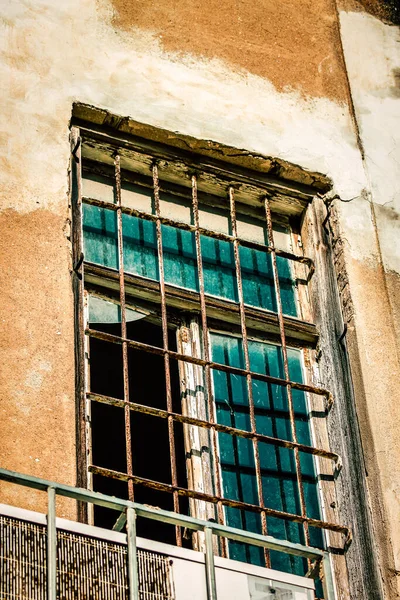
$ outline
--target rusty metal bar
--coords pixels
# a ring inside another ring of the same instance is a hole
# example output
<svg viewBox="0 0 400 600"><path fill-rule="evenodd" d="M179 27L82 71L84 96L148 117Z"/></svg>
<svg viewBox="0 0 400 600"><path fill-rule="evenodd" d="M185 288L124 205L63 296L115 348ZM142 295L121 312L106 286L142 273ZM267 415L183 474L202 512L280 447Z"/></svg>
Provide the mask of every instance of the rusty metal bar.
<svg viewBox="0 0 400 600"><path fill-rule="evenodd" d="M288 520L294 522L306 524L320 529L324 529L340 533L348 537L350 532L349 528L338 524L320 520L305 516L299 515L251 504L236 500L229 499L192 490L152 480L137 476L132 476L135 485L141 485L145 487L167 493L171 493L176 492L179 496L196 499L215 504L220 502L225 506L242 510L246 510L257 513L265 512L267 516ZM89 470L93 473L98 475L123 481L127 481L129 477L126 473L115 471L94 465L90 465Z"/></svg>
<svg viewBox="0 0 400 600"><path fill-rule="evenodd" d="M209 316L209 327L213 323L213 328L217 330L225 325L229 326L233 324L240 327L240 316L238 304L232 301L212 296L206 294L207 310ZM285 325L287 336L290 340L290 346L303 348L308 347L315 349L318 341L318 332L314 324L284 314ZM195 315L200 314L200 296L198 292L166 283L165 287L168 306L172 309L170 319L180 310L190 311ZM246 305L246 311L248 323L248 329L259 330L268 335L268 339L273 343L280 339L279 334L279 324L277 314L268 310ZM153 304L159 296L159 282L141 276L125 273L125 285L128 299L129 294L131 302L136 303L138 297ZM98 289L98 285L104 285L104 293L113 291L118 280L118 273L108 267L97 265L93 263L85 262L85 274L87 287L93 293L93 286ZM154 314L158 314L158 311L154 310Z"/></svg>
<svg viewBox="0 0 400 600"><path fill-rule="evenodd" d="M252 440L255 439L259 442L271 444L279 447L291 449L298 448L299 451L331 460L336 464L340 464L340 457L338 454L312 446L308 446L300 443L273 437L258 433L251 432L226 425L220 424L214 421L208 421L177 413L167 411L136 403L130 402L129 407L131 411L137 412L160 418L167 419L171 417L174 421L186 424L209 429L219 432ZM124 407L124 401L116 398L99 394L88 392L86 397L92 401L122 408Z"/></svg>
<svg viewBox="0 0 400 600"><path fill-rule="evenodd" d="M249 373L253 379L286 387L290 385L292 389L295 389L314 394L323 396L328 399L331 398L331 393L326 389L267 375L251 371L237 367L230 366L212 361L206 361L203 359L188 356L171 350L167 350L141 342L127 339L123 339L115 335L91 329L86 329L85 333L91 337L117 344L121 344L125 341L128 346L133 348L154 354L161 355L167 354L175 360L184 361L201 366L209 365L210 368L246 377Z"/></svg>
<svg viewBox="0 0 400 600"><path fill-rule="evenodd" d="M192 202L195 238L197 265L198 272L201 318L204 360L207 364L204 367L204 371L206 383L208 414L210 424L211 436L211 444L213 456L213 470L215 487L217 496L222 496L222 488L221 475L219 465L219 457L217 436L215 426L216 421L215 408L213 397L211 372L209 363L211 355L209 341L207 321L207 313L204 283L204 278L202 258L200 230L198 197L197 192L197 178L195 174L192 177ZM225 521L223 507L221 503L217 503L217 508L218 522L223 525ZM221 539L221 553L223 557L227 557L227 546L226 539Z"/></svg>
<svg viewBox="0 0 400 600"><path fill-rule="evenodd" d="M205 235L214 239L225 241L232 243L236 241L239 245L264 252L268 253L272 252L271 248L261 243L244 239L237 236L200 227L196 228L196 226L169 218L160 216L159 220L161 224L192 232L198 231L201 235ZM307 265L310 270L307 279L309 282L315 270L314 264L311 258L288 252L282 249L275 249L276 255ZM121 210L125 214L157 223L157 216L153 214L126 206L122 206ZM110 210L116 211L117 207L115 204L92 198L84 197L83 202L87 204Z"/></svg>
<svg viewBox="0 0 400 600"><path fill-rule="evenodd" d="M273 228L271 212L268 197L265 197L265 209L267 228L268 243L271 248L271 258L275 290L280 333L284 372L287 383L286 387L291 431L293 441L297 443L296 423L292 392L292 386L290 378L286 342L282 303L280 291L279 273L278 272L274 242ZM294 448L294 452L296 472L299 495L301 513L304 518L307 518L304 490L301 470L300 457L298 448ZM306 546L310 545L308 522L305 520L303 524Z"/></svg>
<svg viewBox="0 0 400 600"><path fill-rule="evenodd" d="M157 164L154 162L152 166L153 183L154 203L156 222L157 250L158 255L159 275L160 296L161 304L161 316L163 343L164 366L166 387L167 410L171 413L173 408L172 401L170 366L170 357L168 345L168 326L167 309L165 287L163 252L162 239L162 229L160 203L160 190ZM177 486L177 468L174 429L174 422L172 417L168 416L168 431L170 454L171 478L173 486ZM173 491L173 500L174 512L179 513L179 497L177 493ZM182 534L180 526L176 526L176 541L178 546L182 546Z"/></svg>
<svg viewBox="0 0 400 600"><path fill-rule="evenodd" d="M124 340L127 338L126 317L125 289L124 266L123 232L122 227L121 175L120 156L116 155L114 160L115 170L115 190L117 213L118 251L119 264L118 262L121 317L121 335ZM129 402L129 377L128 354L128 346L125 340L122 343L123 374L124 408L125 432L126 453L127 471L128 475L133 475L133 463L131 437L132 437L131 430ZM134 494L133 481L128 479L128 494L129 500L134 501Z"/></svg>
<svg viewBox="0 0 400 600"><path fill-rule="evenodd" d="M256 424L250 364L247 333L245 306L244 301L240 257L240 253L238 239L236 211L234 193L234 189L230 186L229 191L230 215L231 227L234 240L233 244L237 287L240 313L241 331L246 374L246 381L249 409L251 432L255 435L257 429ZM261 508L265 508L259 451L257 437L252 437L255 466L256 481L259 504ZM262 535L268 535L266 512L261 512L261 519ZM269 552L265 549L264 554L266 568L270 568L271 564Z"/></svg>

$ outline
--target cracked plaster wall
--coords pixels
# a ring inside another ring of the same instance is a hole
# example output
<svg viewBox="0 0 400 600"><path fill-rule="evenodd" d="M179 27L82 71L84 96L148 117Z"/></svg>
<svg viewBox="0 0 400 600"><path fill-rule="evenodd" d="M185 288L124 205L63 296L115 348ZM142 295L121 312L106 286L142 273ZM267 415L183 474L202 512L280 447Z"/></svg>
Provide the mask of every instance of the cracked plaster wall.
<svg viewBox="0 0 400 600"><path fill-rule="evenodd" d="M348 203L335 203L343 248L342 271L344 263L347 285L343 297L351 309L347 314L349 351L352 362L352 372L366 465L366 471L378 551L381 561L383 577L389 585L388 597L399 597L398 573L400 566L400 451L399 443L400 395L398 385L400 373L399 355L400 343L400 195L398 183L400 178L400 92L398 76L400 69L400 33L398 27L385 23L366 13L341 10L340 15L343 48L364 159L364 168L368 183L364 194ZM384 540L382 534L386 527L390 532L390 540Z"/></svg>

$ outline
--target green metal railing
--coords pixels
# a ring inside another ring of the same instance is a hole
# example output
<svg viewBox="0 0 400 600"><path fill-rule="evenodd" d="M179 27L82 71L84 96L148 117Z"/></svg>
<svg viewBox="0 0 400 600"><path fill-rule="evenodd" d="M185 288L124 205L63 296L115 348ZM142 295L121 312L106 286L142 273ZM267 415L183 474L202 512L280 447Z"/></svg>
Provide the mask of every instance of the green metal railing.
<svg viewBox="0 0 400 600"><path fill-rule="evenodd" d="M139 582L136 537L136 517L149 519L204 532L206 550L205 555L205 562L208 600L217 600L217 595L212 535L289 554L303 557L312 561L317 561L321 566L321 575L325 600L336 600L329 552L323 550L242 530L211 522L199 520L191 517L94 492L84 489L53 482L7 470L0 468L0 480L46 492L48 497L47 528L47 572L48 600L57 600L57 540L56 517L56 495L63 496L79 501L93 504L117 511L126 516L127 534L127 556L128 564L129 600L139 600Z"/></svg>

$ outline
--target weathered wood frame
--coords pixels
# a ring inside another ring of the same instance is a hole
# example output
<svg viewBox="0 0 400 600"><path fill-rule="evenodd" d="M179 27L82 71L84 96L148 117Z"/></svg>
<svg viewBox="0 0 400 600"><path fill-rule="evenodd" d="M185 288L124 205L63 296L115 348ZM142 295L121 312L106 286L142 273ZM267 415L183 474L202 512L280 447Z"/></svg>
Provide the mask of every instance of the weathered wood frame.
<svg viewBox="0 0 400 600"><path fill-rule="evenodd" d="M338 591L346 597L382 597L369 513L362 455L347 354L341 336L343 332L343 323L329 239L324 232L323 224L325 213L323 200L315 197L327 192L331 186L328 179L318 174L309 174L299 167L278 163L264 157L254 157L253 162L246 151L238 152L243 160L229 158L229 150L213 143L208 151L202 144L199 154L188 167L193 170L207 155L207 161L217 173L221 174L221 163L227 167L226 174L227 180L240 176L246 186L246 193L252 190L247 177L261 185L276 199L275 210L282 210L282 204L290 207L289 214L305 214L301 232L306 252L315 262L317 269L310 288L311 303L320 335L317 353L310 349L311 355L317 356L322 380L335 392L335 407L327 420L332 448L342 456L345 468L336 482L338 497L338 506L334 507L347 523L354 523L357 536L345 558L335 558L338 587ZM104 141L104 131L117 136L124 146L132 131L139 132L138 149L145 141L150 152L156 150L162 160L159 139L163 137L156 129L113 116L105 111L98 111L78 104L74 110L74 123L84 125L87 132L95 133ZM193 139L188 140L189 151L181 151L183 136L177 136L174 153L180 159L192 155ZM349 586L340 583L344 561L348 564ZM97 114L96 118L84 124L83 120L89 115ZM140 136L148 134L149 130L157 131L147 140ZM75 257L79 251L79 235L74 246ZM76 284L76 297L80 296L80 286ZM81 375L77 380L77 389L82 383ZM263 158L269 165L268 172L264 167ZM243 176L243 167L251 174ZM77 325L81 325L81 318L77 314ZM171 186L176 185L176 179L172 177ZM250 159L252 168L245 167ZM223 155L223 161L214 157ZM78 464L82 464L82 455L78 460ZM92 274L94 284L97 276ZM81 344L81 336L76 342ZM288 174L292 173L292 182ZM97 125L101 125L100 132Z"/></svg>

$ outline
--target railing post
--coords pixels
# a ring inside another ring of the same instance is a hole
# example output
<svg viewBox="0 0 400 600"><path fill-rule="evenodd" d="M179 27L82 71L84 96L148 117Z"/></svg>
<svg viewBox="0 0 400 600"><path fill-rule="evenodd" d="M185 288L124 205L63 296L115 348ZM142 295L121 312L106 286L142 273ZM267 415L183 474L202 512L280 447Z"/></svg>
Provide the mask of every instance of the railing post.
<svg viewBox="0 0 400 600"><path fill-rule="evenodd" d="M206 548L205 557L206 574L207 586L207 596L208 600L217 600L216 583L215 569L213 548L212 537L212 527L204 527L205 539L205 544Z"/></svg>
<svg viewBox="0 0 400 600"><path fill-rule="evenodd" d="M328 552L324 552L324 555L322 561L323 574L322 581L324 593L324 598L327 600L336 600L335 588L332 573L332 568L331 563L330 556Z"/></svg>
<svg viewBox="0 0 400 600"><path fill-rule="evenodd" d="M129 507L127 509L127 548L128 570L129 600L139 600L139 588L138 565L137 555L136 532L136 512L133 508Z"/></svg>
<svg viewBox="0 0 400 600"><path fill-rule="evenodd" d="M54 487L48 487L47 491L48 495L47 529L47 596L48 600L57 600L57 543L56 520L56 492Z"/></svg>

